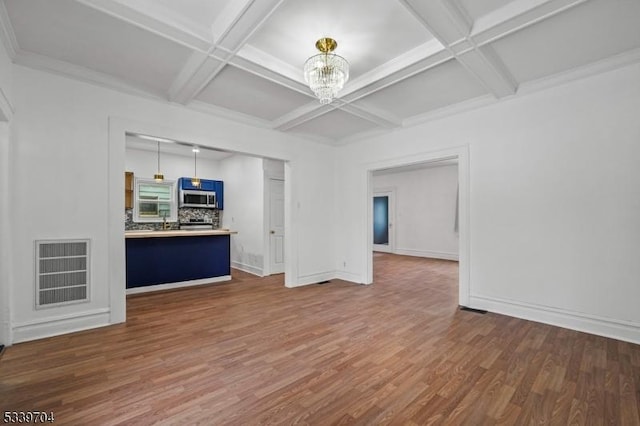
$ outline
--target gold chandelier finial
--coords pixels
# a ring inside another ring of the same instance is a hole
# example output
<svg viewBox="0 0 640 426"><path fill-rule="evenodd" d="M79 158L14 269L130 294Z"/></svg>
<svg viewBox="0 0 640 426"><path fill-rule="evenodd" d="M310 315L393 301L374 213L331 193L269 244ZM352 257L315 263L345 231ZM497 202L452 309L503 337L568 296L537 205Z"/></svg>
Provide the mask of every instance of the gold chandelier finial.
<svg viewBox="0 0 640 426"><path fill-rule="evenodd" d="M318 40L317 41L315 45L317 49L323 53L329 53L333 51L337 48L337 43L334 39L326 37Z"/></svg>

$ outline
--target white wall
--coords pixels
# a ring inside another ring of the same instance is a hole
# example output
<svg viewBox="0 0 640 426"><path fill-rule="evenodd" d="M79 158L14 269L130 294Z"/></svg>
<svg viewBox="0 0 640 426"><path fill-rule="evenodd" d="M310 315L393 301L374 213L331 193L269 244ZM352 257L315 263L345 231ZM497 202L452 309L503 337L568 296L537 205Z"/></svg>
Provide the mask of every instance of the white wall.
<svg viewBox="0 0 640 426"><path fill-rule="evenodd" d="M12 328L16 342L64 332L125 321L124 235L122 225L125 160L125 131L162 136L201 145L287 160L288 199L295 208L290 211L287 218L292 250L288 259L285 281L288 286L305 284L334 273L332 249L334 241L332 217L322 213L322 204L332 195L331 185L318 186L317 182L327 181L333 174L332 148L266 129L259 129L194 111L178 105L137 97L15 65L14 84L15 112L11 130L12 149L9 160L12 166L11 227L19 230L10 246L13 254L13 311ZM34 239L90 238L92 242L92 302L34 311ZM307 196L307 187L315 187L314 197ZM22 194L33 193L36 188L39 197L26 197ZM315 232L318 227L324 228L322 233Z"/></svg>
<svg viewBox="0 0 640 426"><path fill-rule="evenodd" d="M558 87L506 100L487 107L416 126L338 149L335 194L341 216L336 228L338 274L364 281L367 271L366 261L367 171L384 159L411 159L424 153L468 145L470 156L470 289L472 306L640 342L640 295L638 254L640 250L640 168L637 163L640 158L640 65L636 64Z"/></svg>
<svg viewBox="0 0 640 426"><path fill-rule="evenodd" d="M157 173L157 152L134 149L127 148L125 156L125 170L133 172L135 178L143 178L152 179L154 174ZM160 158L161 164L161 172L166 180L176 180L181 177L191 177L194 172L194 158L190 157L166 153L161 152ZM197 169L198 177L204 179L221 180L220 165L219 161L201 158L197 158Z"/></svg>
<svg viewBox="0 0 640 426"><path fill-rule="evenodd" d="M457 165L433 166L417 170L398 172L387 172L372 177L373 191L380 189L394 189L395 219L392 227L395 237L393 253L406 255L454 260L458 260L458 234L455 229L455 220L458 177Z"/></svg>
<svg viewBox="0 0 640 426"><path fill-rule="evenodd" d="M263 160L259 158L240 155L235 155L220 161L220 171L225 188L224 207L222 226L239 233L231 236L231 261L232 267L261 276L263 275L264 255L264 195Z"/></svg>

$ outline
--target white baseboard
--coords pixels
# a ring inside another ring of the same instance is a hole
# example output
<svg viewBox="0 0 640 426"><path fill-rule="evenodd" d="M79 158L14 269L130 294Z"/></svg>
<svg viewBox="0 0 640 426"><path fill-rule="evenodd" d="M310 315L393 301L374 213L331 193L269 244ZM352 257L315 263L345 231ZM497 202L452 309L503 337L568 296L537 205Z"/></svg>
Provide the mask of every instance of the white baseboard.
<svg viewBox="0 0 640 426"><path fill-rule="evenodd" d="M640 345L640 323L603 317L551 307L495 298L478 296L471 296L469 307L529 320L602 336L634 343Z"/></svg>
<svg viewBox="0 0 640 426"><path fill-rule="evenodd" d="M251 274L260 277L266 276L264 274L264 270L261 268L241 263L242 262L231 261L231 267Z"/></svg>
<svg viewBox="0 0 640 426"><path fill-rule="evenodd" d="M459 257L457 253L453 253L430 251L418 250L412 249L408 249L396 248L393 252L394 254L410 256L429 258L448 260L458 261Z"/></svg>
<svg viewBox="0 0 640 426"><path fill-rule="evenodd" d="M17 343L50 337L90 329L111 325L110 322L110 308L102 308L83 312L39 319L15 324L12 329L13 335L13 343Z"/></svg>
<svg viewBox="0 0 640 426"><path fill-rule="evenodd" d="M324 281L330 280L335 277L335 271L328 271L326 272L316 273L303 276L299 276L296 284L290 285L285 286L291 288L297 287L314 284Z"/></svg>
<svg viewBox="0 0 640 426"><path fill-rule="evenodd" d="M335 278L338 279L358 284L364 284L364 281L360 275L353 273L339 270L335 272Z"/></svg>
<svg viewBox="0 0 640 426"><path fill-rule="evenodd" d="M224 276L186 281L181 282L169 283L148 286L131 288L127 289L126 292L127 295L134 294L144 293L156 291L174 289L186 287L202 285L223 282L231 280L231 275L226 275Z"/></svg>

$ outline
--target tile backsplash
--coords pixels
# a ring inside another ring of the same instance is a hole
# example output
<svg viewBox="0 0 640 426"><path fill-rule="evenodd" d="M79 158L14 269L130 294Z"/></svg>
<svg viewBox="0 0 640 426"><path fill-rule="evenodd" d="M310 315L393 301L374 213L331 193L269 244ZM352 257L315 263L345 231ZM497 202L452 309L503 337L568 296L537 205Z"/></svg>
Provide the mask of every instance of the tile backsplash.
<svg viewBox="0 0 640 426"><path fill-rule="evenodd" d="M187 207L178 209L178 222L170 222L171 229L179 229L180 223L186 223L194 219L200 219L211 220L214 229L220 228L220 211L211 209L185 208ZM133 222L133 209L125 209L125 230L162 230L162 222L148 222L150 223Z"/></svg>

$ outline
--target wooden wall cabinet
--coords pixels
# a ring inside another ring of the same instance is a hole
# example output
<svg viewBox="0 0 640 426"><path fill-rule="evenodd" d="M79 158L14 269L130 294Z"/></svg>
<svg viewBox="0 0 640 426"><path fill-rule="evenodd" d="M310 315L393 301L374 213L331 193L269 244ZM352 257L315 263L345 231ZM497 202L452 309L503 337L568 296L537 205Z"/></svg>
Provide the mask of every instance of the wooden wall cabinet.
<svg viewBox="0 0 640 426"><path fill-rule="evenodd" d="M133 172L125 172L125 209L132 209L133 207L134 180L134 176Z"/></svg>

